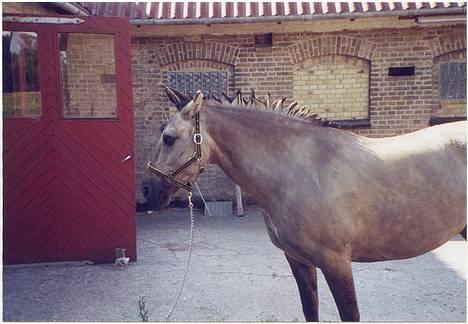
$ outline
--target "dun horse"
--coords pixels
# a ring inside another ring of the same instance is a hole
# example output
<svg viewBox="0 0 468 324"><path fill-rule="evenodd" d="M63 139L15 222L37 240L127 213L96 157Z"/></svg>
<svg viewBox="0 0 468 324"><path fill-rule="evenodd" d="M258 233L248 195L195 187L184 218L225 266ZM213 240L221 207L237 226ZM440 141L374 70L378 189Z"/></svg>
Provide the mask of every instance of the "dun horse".
<svg viewBox="0 0 468 324"><path fill-rule="evenodd" d="M367 138L336 128L294 104L283 109L284 99L273 103L269 97L261 100L252 95L248 100L241 97L204 100L200 92L192 99L170 88L166 88L169 98L179 110L167 124L155 149L154 159L147 167L164 178L147 178L143 188L147 208L156 209L166 206L171 197L181 186L190 191L190 186L207 164L215 163L251 196L263 210L264 218L272 243L284 251L298 285L306 321L319 321L316 266L321 269L334 297L342 321L356 321L360 319L352 273L351 262L369 262L404 259L420 255L438 247L466 228L466 121L431 127L401 136L378 139Z"/></svg>

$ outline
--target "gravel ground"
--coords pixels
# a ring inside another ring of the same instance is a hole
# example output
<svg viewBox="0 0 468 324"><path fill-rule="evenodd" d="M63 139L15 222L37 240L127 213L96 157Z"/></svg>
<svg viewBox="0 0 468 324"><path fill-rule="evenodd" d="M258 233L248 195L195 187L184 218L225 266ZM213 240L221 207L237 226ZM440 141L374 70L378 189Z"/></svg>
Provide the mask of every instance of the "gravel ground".
<svg viewBox="0 0 468 324"><path fill-rule="evenodd" d="M150 321L163 321L173 302L180 285L187 254L190 222L186 211L170 210L157 214L138 216L138 245L139 261L121 270L110 265L60 265L33 267L3 267L3 321L139 321L138 300L141 295L146 297ZM259 210L251 208L244 217L204 217L197 213L195 239L192 262L184 291L171 321L304 321L295 281L282 252L273 246L269 240ZM409 260L353 265L362 321L409 322L466 322L466 243L458 237L434 251ZM338 321L339 317L330 292L321 273L319 271L320 321Z"/></svg>

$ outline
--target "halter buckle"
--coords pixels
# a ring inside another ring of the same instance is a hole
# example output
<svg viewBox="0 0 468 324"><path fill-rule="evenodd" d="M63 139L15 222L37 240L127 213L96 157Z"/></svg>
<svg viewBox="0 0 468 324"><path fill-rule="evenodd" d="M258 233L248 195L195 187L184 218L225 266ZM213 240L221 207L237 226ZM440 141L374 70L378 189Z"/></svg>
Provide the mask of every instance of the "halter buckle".
<svg viewBox="0 0 468 324"><path fill-rule="evenodd" d="M202 137L201 133L195 133L193 136L193 142L198 145L201 145L203 141L203 135Z"/></svg>

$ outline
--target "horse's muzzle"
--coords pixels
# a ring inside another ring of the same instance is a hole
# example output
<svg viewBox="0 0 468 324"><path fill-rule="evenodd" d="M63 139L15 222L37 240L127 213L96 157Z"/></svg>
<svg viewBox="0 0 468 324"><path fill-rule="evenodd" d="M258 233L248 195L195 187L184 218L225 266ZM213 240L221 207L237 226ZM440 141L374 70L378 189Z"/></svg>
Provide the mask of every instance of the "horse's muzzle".
<svg viewBox="0 0 468 324"><path fill-rule="evenodd" d="M141 188L144 199L144 202L137 202L137 211L159 210L167 206L170 202L171 195L176 192L178 188L163 178L157 177L152 177L144 180Z"/></svg>

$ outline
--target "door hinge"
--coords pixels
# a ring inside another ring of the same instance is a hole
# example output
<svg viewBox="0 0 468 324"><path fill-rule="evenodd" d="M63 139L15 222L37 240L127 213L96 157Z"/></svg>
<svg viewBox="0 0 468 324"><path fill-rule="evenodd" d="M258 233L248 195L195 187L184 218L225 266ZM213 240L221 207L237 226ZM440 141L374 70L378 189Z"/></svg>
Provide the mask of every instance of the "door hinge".
<svg viewBox="0 0 468 324"><path fill-rule="evenodd" d="M25 17L9 16L5 16L7 17L3 17L3 21L6 22L30 23L43 24L80 24L86 21L83 20L78 18L69 18L47 17Z"/></svg>

